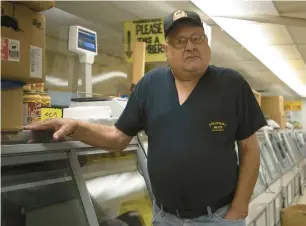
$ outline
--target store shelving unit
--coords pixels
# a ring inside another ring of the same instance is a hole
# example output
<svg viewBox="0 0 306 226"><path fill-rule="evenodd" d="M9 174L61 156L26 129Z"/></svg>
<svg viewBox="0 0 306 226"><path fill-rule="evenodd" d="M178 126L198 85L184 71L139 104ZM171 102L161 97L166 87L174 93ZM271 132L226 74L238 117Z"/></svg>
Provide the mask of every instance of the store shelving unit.
<svg viewBox="0 0 306 226"><path fill-rule="evenodd" d="M261 170L259 176L265 178L263 192L253 197L250 206L250 214L247 219L248 225L253 226L259 225L262 226L280 226L280 213L282 209L294 204L298 197L303 194L304 186L304 179L303 172L306 168L306 160L305 156L306 152L306 146L299 146L295 145L299 136L299 135L292 131L287 131L270 131L258 132L257 136L259 140L261 149L261 167L264 167L265 171ZM262 209L267 213L261 217L267 217L259 222L259 216ZM302 131L298 133L306 133Z"/></svg>

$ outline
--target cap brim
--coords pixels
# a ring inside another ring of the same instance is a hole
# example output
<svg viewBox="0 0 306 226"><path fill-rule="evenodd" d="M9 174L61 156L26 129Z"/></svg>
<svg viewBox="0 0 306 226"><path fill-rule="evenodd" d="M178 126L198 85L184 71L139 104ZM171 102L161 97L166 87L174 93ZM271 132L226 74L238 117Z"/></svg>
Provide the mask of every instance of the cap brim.
<svg viewBox="0 0 306 226"><path fill-rule="evenodd" d="M173 22L165 32L165 37L167 37L170 32L173 31L174 28L178 25L184 21L189 21L203 28L203 24L191 18L185 17L181 17L183 18L180 18Z"/></svg>

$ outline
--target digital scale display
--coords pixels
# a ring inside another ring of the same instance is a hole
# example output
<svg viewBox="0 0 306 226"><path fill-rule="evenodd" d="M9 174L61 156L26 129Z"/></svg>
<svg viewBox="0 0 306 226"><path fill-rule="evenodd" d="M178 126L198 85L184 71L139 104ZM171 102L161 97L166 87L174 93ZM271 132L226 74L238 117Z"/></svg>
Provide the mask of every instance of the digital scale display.
<svg viewBox="0 0 306 226"><path fill-rule="evenodd" d="M80 48L88 51L95 52L96 52L96 35L87 31L83 30L84 29L79 29L78 34L78 48Z"/></svg>

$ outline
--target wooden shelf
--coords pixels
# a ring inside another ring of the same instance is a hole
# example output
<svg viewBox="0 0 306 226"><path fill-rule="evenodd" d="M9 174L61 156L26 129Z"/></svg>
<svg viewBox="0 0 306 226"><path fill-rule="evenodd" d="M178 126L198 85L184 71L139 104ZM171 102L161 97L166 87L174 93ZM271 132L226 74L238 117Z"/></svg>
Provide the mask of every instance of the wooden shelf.
<svg viewBox="0 0 306 226"><path fill-rule="evenodd" d="M262 98L260 93L252 89L253 92L256 98L259 105L260 107L261 105L261 98Z"/></svg>
<svg viewBox="0 0 306 226"><path fill-rule="evenodd" d="M141 78L143 77L145 70L145 59L146 47L146 43L144 42L136 42L135 45L132 58L132 83L136 85Z"/></svg>
<svg viewBox="0 0 306 226"><path fill-rule="evenodd" d="M286 127L286 121L284 107L284 100L283 96L263 96L261 99L261 107L265 115L266 115L270 116L272 120L273 120L279 124L281 129L285 129Z"/></svg>

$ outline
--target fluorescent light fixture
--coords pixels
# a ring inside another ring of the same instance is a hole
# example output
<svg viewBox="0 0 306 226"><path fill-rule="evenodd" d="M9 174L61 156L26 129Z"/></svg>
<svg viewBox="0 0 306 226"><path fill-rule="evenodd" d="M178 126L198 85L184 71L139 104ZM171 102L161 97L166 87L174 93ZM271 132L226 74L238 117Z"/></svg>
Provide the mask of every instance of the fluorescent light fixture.
<svg viewBox="0 0 306 226"><path fill-rule="evenodd" d="M129 76L125 73L120 71L112 71L110 72L104 73L93 76L92 80L92 84L97 84L97 83L105 81L112 78L118 77L125 78L125 79ZM46 76L46 80L47 84L53 85L59 87L68 87L68 80L66 80L52 76ZM78 85L80 86L82 85L82 81L80 78L78 81Z"/></svg>
<svg viewBox="0 0 306 226"><path fill-rule="evenodd" d="M257 58L279 78L298 94L303 97L306 97L306 86L300 81L297 73L291 66L284 55L277 50L277 48L271 48L267 37L266 32L259 24L251 24L247 21L233 19L223 18L214 18L214 21L223 29L242 45L251 53Z"/></svg>
<svg viewBox="0 0 306 226"><path fill-rule="evenodd" d="M206 36L208 40L208 44L211 48L212 31L212 30L211 26L210 26L203 22L203 26L205 31Z"/></svg>
<svg viewBox="0 0 306 226"><path fill-rule="evenodd" d="M242 1L234 0L222 1L222 8L218 7L218 0L193 0L191 1L209 16L226 32L230 35L245 48L258 59L268 68L281 80L285 83L298 94L303 97L306 97L306 85L302 84L296 71L291 66L284 55L276 48L272 48L269 44L269 37L267 32L261 24L255 23L253 22L235 19L218 17L213 15L226 15L226 13L221 10L227 8L227 11L231 11L231 14L235 13L240 14L246 13L247 9L243 9L242 5Z"/></svg>

